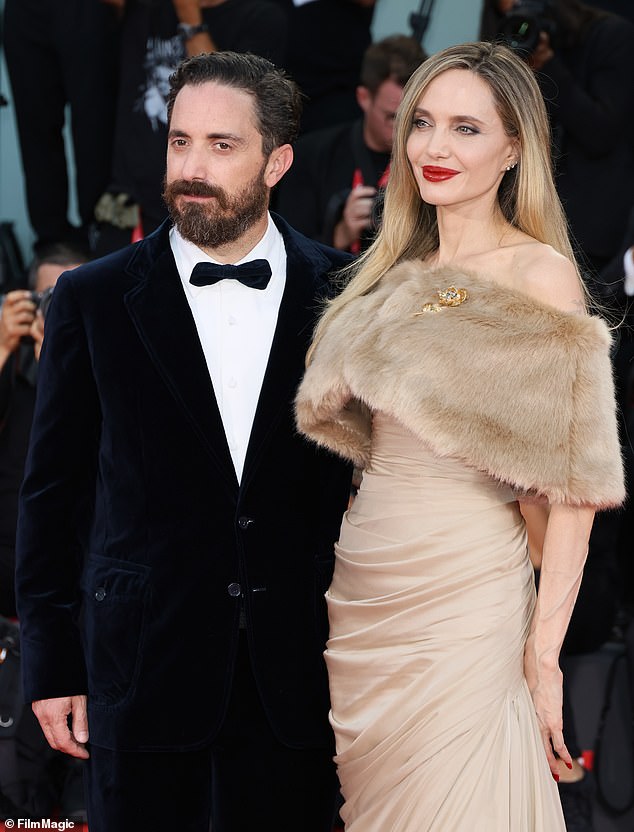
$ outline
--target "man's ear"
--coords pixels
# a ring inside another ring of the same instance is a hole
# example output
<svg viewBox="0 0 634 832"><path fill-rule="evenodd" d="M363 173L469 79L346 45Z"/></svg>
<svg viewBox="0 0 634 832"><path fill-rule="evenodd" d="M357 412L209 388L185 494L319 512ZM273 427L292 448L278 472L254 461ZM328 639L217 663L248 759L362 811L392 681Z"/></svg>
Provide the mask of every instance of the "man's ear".
<svg viewBox="0 0 634 832"><path fill-rule="evenodd" d="M356 87L356 99L359 106L364 113L366 112L370 105L372 100L372 96L369 89L364 86L360 85Z"/></svg>
<svg viewBox="0 0 634 832"><path fill-rule="evenodd" d="M293 150L290 144L286 144L274 149L270 155L266 165L264 177L266 185L271 188L279 181L291 166L293 159Z"/></svg>

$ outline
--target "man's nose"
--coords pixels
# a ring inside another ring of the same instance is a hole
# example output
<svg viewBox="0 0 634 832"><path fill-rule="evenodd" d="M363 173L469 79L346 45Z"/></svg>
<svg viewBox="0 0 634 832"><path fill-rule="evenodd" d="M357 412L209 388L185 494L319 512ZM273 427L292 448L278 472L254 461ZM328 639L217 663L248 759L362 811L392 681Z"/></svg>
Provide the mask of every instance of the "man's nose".
<svg viewBox="0 0 634 832"><path fill-rule="evenodd" d="M197 180L207 181L209 171L206 156L202 151L192 148L190 148L186 155L182 158L181 173L181 177L190 181Z"/></svg>

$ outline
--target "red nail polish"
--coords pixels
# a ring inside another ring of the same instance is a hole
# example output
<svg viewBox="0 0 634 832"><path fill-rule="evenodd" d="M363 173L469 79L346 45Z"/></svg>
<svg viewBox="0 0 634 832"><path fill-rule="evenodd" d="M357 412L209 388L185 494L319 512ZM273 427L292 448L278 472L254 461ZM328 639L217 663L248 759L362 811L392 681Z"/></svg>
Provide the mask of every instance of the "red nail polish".
<svg viewBox="0 0 634 832"><path fill-rule="evenodd" d="M553 777L556 782L559 782L560 778L558 774L553 774Z"/></svg>
<svg viewBox="0 0 634 832"><path fill-rule="evenodd" d="M567 768L570 770L572 770L573 766L572 763L566 763Z"/></svg>

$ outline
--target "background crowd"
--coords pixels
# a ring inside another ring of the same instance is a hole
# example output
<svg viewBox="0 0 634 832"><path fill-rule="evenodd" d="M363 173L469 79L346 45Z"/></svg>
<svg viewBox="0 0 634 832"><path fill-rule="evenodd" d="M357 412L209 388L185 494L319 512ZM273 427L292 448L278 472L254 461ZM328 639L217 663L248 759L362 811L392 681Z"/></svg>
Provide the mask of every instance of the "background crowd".
<svg viewBox="0 0 634 832"><path fill-rule="evenodd" d="M13 580L16 511L30 427L47 296L61 272L141 239L168 218L162 198L166 140L168 78L183 57L205 51L228 50L258 54L285 68L306 95L301 129L291 170L273 194L272 208L306 236L356 255L365 249L380 222L381 190L388 178L394 119L406 81L426 56L425 46L409 30L372 42L373 0L36 0L5 0L3 38L21 154L29 218L35 237L33 251L23 253L29 267L22 273L5 274L0 313L0 616L16 620ZM628 480L634 480L634 384L631 298L634 294L634 64L631 59L634 25L631 4L566 0L532 4L528 29L518 30L514 0L484 0L480 38L510 37L537 75L550 114L557 185L593 304L615 325L614 367ZM593 531L585 576L564 648L568 655L592 652L625 631L634 609L633 513L631 500L620 510L599 515ZM15 782L8 782L2 769L19 763L0 752L0 818L15 805L35 818L56 810L81 820L81 795L77 793L76 767L44 752L29 712L16 716L27 745ZM592 830L588 779L581 766L560 786L569 830ZM68 171L63 136L65 110L70 105L79 225L68 220ZM568 746L576 757L573 714L566 721Z"/></svg>

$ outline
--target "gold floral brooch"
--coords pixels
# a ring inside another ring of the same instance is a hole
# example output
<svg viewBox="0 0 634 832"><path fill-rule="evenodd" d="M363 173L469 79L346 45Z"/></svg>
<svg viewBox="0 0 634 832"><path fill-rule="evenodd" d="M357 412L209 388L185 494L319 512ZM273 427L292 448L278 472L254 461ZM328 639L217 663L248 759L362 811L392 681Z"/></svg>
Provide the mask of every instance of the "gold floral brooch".
<svg viewBox="0 0 634 832"><path fill-rule="evenodd" d="M457 289L453 286L449 286L448 288L437 292L438 298L438 302L424 304L420 311L414 313L415 317L430 312L439 312L445 307L454 307L460 305L468 299L468 294L466 289L462 288Z"/></svg>

